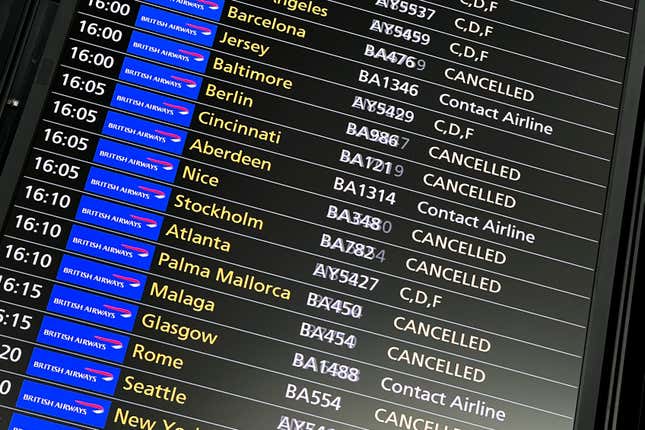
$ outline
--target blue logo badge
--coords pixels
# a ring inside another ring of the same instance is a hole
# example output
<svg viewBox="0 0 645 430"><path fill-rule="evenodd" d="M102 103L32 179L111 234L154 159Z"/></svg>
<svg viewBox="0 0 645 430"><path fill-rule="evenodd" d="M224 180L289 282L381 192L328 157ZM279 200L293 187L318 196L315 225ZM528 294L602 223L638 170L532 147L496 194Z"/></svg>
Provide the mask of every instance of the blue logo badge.
<svg viewBox="0 0 645 430"><path fill-rule="evenodd" d="M37 342L96 357L116 362L123 362L129 341L128 337L115 333L79 324L56 318L45 316L42 323L37 339Z"/></svg>
<svg viewBox="0 0 645 430"><path fill-rule="evenodd" d="M120 84L117 84L111 102L111 106L172 123L185 126L189 126L192 120L194 109L194 105L189 103L153 93Z"/></svg>
<svg viewBox="0 0 645 430"><path fill-rule="evenodd" d="M63 255L57 274L57 280L70 283L136 300L140 300L143 294L144 287L148 278L144 275L99 263L89 260L68 255Z"/></svg>
<svg viewBox="0 0 645 430"><path fill-rule="evenodd" d="M30 381L25 380L20 391L16 407L79 423L90 426L102 428L105 426L111 404L111 402L95 397Z"/></svg>
<svg viewBox="0 0 645 430"><path fill-rule="evenodd" d="M103 139L100 139L94 157L94 161L108 166L134 173L169 182L174 182L177 172L179 164L179 160L159 154Z"/></svg>
<svg viewBox="0 0 645 430"><path fill-rule="evenodd" d="M138 310L137 306L58 285L54 285L47 307L49 311L118 329L129 331L133 328Z"/></svg>
<svg viewBox="0 0 645 430"><path fill-rule="evenodd" d="M66 249L114 262L146 270L150 267L155 250L155 247L146 243L77 225L73 225L66 245Z"/></svg>
<svg viewBox="0 0 645 430"><path fill-rule="evenodd" d="M127 52L136 55L149 59L158 61L175 66L202 73L206 70L208 61L210 56L208 51L191 46L136 31L134 31L131 37Z"/></svg>
<svg viewBox="0 0 645 430"><path fill-rule="evenodd" d="M75 219L99 226L153 240L157 240L159 236L163 221L163 217L121 205L82 195L77 211Z"/></svg>
<svg viewBox="0 0 645 430"><path fill-rule="evenodd" d="M154 148L177 154L181 154L187 137L187 132L163 125L110 111L107 115L102 132L107 135Z"/></svg>
<svg viewBox="0 0 645 430"><path fill-rule="evenodd" d="M223 0L149 0L147 2L156 4L194 15L217 21L219 21L224 7L225 1Z"/></svg>
<svg viewBox="0 0 645 430"><path fill-rule="evenodd" d="M182 15L171 13L155 8L141 5L135 26L165 35L173 37L209 47L213 45L217 29L216 25L188 18Z"/></svg>
<svg viewBox="0 0 645 430"><path fill-rule="evenodd" d="M37 418L15 413L13 416L8 428L10 430L78 430L78 428L47 421Z"/></svg>
<svg viewBox="0 0 645 430"><path fill-rule="evenodd" d="M39 348L34 348L26 373L32 376L42 378L72 386L110 395L114 394L120 373L118 368L46 350Z"/></svg>
<svg viewBox="0 0 645 430"><path fill-rule="evenodd" d="M94 193L150 208L162 211L166 210L170 197L171 189L168 187L98 168L91 167L85 186L85 190Z"/></svg>
<svg viewBox="0 0 645 430"><path fill-rule="evenodd" d="M196 100L199 94L203 80L199 77L149 63L128 57L125 57L120 74L119 79L162 91Z"/></svg>

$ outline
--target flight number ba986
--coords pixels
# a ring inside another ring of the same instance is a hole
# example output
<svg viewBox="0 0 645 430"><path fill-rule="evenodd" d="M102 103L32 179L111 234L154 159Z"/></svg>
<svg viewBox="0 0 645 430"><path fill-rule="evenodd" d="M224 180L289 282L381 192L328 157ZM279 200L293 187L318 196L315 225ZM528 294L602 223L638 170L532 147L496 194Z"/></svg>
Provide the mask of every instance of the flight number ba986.
<svg viewBox="0 0 645 430"><path fill-rule="evenodd" d="M367 126L360 126L353 122L348 122L346 130L346 135L363 139L369 142L382 144L394 148L405 149L410 141L410 139L390 132Z"/></svg>

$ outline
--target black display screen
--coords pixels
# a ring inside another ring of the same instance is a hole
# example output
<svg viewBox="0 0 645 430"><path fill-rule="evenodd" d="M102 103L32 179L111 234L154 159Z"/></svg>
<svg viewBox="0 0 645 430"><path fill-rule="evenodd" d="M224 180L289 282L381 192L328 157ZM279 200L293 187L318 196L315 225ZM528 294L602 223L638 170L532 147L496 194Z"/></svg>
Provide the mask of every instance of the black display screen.
<svg viewBox="0 0 645 430"><path fill-rule="evenodd" d="M635 0L592 1L492 0L80 0L77 4L6 220L0 247L0 427L15 430L124 429L163 430L366 430L573 430L576 420L591 310L634 16Z"/></svg>

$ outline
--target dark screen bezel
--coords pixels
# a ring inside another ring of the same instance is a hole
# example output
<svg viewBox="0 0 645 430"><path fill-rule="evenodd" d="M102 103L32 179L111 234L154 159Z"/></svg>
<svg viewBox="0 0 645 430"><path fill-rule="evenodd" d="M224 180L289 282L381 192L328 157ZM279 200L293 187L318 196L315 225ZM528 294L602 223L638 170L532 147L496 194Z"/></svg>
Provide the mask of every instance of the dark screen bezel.
<svg viewBox="0 0 645 430"><path fill-rule="evenodd" d="M609 411L599 406L601 382L609 370L605 359L612 337L609 325L612 300L615 296L616 275L621 268L618 258L621 245L620 236L624 218L628 182L630 178L630 162L634 148L639 104L645 64L645 8L639 8L637 3L629 58L625 78L625 85L621 106L621 110L606 208L606 214L601 235L601 243L595 280L580 388L578 406L575 417L575 430L601 429L603 418ZM0 225L4 227L6 215L14 200L19 177L24 168L53 76L78 0L67 0L62 2L46 47L39 72L25 105L24 113L11 146L7 161L0 177Z"/></svg>
<svg viewBox="0 0 645 430"><path fill-rule="evenodd" d="M616 142L606 204L606 213L603 226L591 307L578 402L578 406L575 417L575 430L585 430L605 428L605 418L611 415L610 403L603 406L599 403L606 398L601 392L603 380L611 373L612 363L607 359L613 349L613 340L618 333L613 332L609 324L611 318L610 311L615 308L613 300L621 294L615 290L621 287L621 271L624 267L618 259L621 254L621 247L625 245L620 239L625 220L625 202L629 200L628 187L630 180L632 161L638 129L643 124L638 124L639 111L645 65L645 8L640 7L638 1L635 6L635 17L633 22L632 33L619 120L616 137Z"/></svg>

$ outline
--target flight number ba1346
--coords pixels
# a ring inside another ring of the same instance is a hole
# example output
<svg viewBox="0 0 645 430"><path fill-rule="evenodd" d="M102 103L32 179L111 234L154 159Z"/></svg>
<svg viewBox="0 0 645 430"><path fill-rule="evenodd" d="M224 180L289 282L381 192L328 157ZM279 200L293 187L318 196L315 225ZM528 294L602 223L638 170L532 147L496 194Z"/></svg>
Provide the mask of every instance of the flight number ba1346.
<svg viewBox="0 0 645 430"><path fill-rule="evenodd" d="M365 83L370 86L375 86L379 88L390 90L391 92L404 94L413 97L417 97L419 94L419 85L384 74L376 72L371 72L362 68L359 74L358 81L361 83Z"/></svg>

